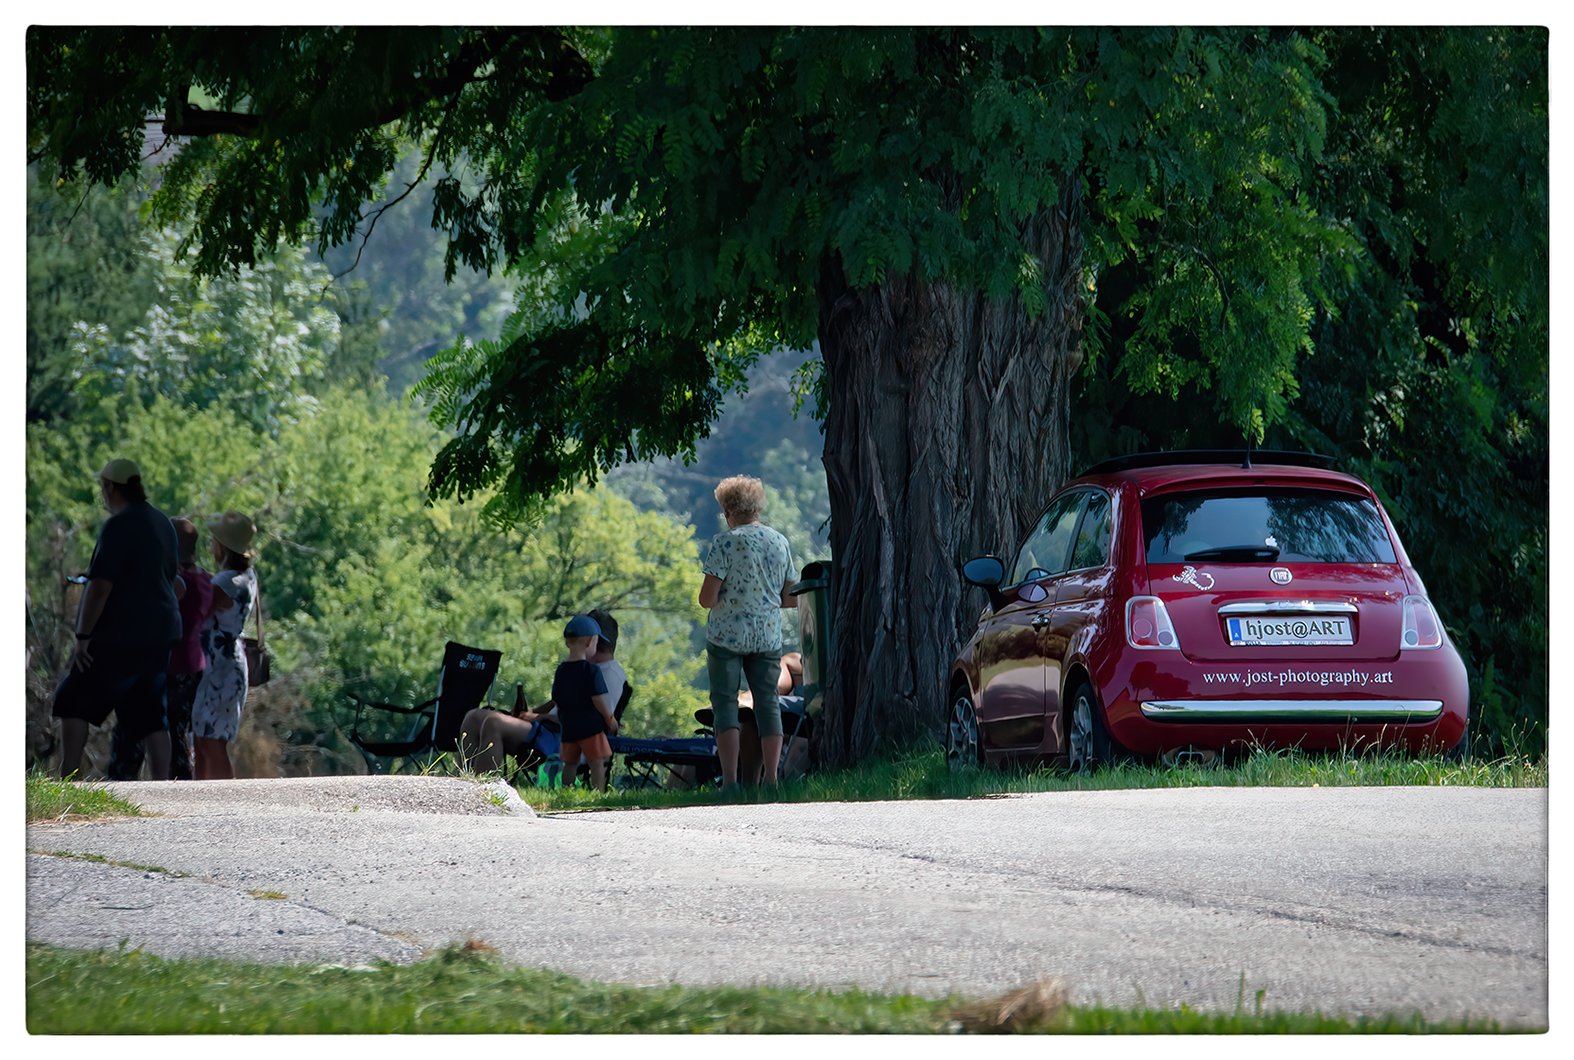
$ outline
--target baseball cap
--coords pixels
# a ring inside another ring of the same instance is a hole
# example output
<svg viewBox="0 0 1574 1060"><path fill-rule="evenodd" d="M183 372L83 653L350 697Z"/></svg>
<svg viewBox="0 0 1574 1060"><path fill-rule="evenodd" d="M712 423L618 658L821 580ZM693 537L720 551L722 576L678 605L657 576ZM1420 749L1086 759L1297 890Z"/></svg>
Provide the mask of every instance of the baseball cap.
<svg viewBox="0 0 1574 1060"><path fill-rule="evenodd" d="M586 615L576 615L568 621L564 634L565 638L575 638L587 636L601 636L601 631L595 620Z"/></svg>
<svg viewBox="0 0 1574 1060"><path fill-rule="evenodd" d="M96 477L100 479L124 486L133 479L140 479L140 471L138 467L132 460L124 458L117 458L109 461Z"/></svg>

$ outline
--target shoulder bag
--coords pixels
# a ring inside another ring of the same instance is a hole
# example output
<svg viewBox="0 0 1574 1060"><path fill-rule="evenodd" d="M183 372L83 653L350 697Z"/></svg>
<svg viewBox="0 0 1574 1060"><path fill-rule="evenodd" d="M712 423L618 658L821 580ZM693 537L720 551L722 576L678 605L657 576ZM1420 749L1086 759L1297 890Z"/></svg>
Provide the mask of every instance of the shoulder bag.
<svg viewBox="0 0 1574 1060"><path fill-rule="evenodd" d="M262 610L259 587L256 603L257 638L243 637L242 642L248 669L248 686L254 687L266 684L271 679L271 658L263 643L263 629Z"/></svg>

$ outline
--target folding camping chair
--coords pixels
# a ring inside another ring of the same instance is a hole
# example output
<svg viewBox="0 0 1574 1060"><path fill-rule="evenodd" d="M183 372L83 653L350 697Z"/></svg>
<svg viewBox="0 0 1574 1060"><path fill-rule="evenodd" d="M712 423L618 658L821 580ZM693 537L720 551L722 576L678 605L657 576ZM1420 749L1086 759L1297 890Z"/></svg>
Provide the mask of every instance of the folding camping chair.
<svg viewBox="0 0 1574 1060"><path fill-rule="evenodd" d="M446 644L436 697L412 708L367 701L353 693L346 693L356 704L356 713L349 739L361 750L373 772L387 773L394 759L429 752L435 754L457 750L457 741L465 714L479 706L491 687L500 665L501 651L473 648L450 641ZM358 730L365 708L418 717L405 740L381 741L363 738Z"/></svg>
<svg viewBox="0 0 1574 1060"><path fill-rule="evenodd" d="M620 778L618 786L622 788L663 788L667 779L661 774L664 769L670 776L676 767L692 766L695 771L693 786L704 787L719 781L720 767L714 737L701 735L691 738L659 738L639 739L617 736L609 737L609 742L615 755L622 755L626 777Z"/></svg>

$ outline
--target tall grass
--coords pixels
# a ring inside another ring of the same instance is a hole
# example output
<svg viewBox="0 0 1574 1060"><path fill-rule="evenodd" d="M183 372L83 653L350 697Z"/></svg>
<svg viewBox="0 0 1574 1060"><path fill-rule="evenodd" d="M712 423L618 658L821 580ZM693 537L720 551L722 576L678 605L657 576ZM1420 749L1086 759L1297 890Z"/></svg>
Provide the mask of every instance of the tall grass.
<svg viewBox="0 0 1574 1060"><path fill-rule="evenodd" d="M542 969L506 968L489 947L474 942L450 947L412 966L271 966L224 960L167 960L134 951L94 953L29 944L26 957L27 1028L33 1034L100 1034L733 1033L792 1034L825 1033L959 1034L978 1030L1023 1033L1494 1033L1503 1029L1491 1020L1429 1022L1415 1014L1356 1019L1237 1006L1233 1012L1208 1013L1190 1009L1122 1009L1063 1005L1056 991L1042 1005L1020 1005L1021 991L990 1001L778 987L638 987L584 981Z"/></svg>
<svg viewBox="0 0 1574 1060"><path fill-rule="evenodd" d="M1018 793L1153 788L1266 786L1271 787L1455 786L1506 788L1546 787L1549 769L1546 755L1536 762L1519 755L1494 760L1455 762L1441 756L1413 756L1384 751L1320 754L1297 751L1255 751L1231 765L1178 764L1173 766L1134 764L1109 765L1090 774L1070 774L1055 768L950 771L939 749L885 757L842 771L818 773L782 784L773 792L744 790L742 801L870 801L965 798ZM537 810L560 811L713 804L722 798L715 789L687 792L647 788L599 793L582 788L544 790L527 784L518 787L523 798Z"/></svg>
<svg viewBox="0 0 1574 1060"><path fill-rule="evenodd" d="M63 781L35 770L26 775L26 819L28 823L112 816L141 816L141 811L128 802L95 785Z"/></svg>

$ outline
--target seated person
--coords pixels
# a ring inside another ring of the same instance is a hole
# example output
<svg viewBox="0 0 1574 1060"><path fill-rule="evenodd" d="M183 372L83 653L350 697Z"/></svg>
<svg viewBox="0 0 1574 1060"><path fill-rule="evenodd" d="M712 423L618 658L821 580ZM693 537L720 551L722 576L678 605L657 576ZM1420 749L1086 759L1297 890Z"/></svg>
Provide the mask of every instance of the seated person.
<svg viewBox="0 0 1574 1060"><path fill-rule="evenodd" d="M512 713L505 714L487 707L478 707L468 712L462 722L460 748L462 765L476 773L499 772L503 769L505 757L511 755L520 761L533 749L546 758L556 757L559 753L561 728L555 702L549 700L533 711L528 709L522 698L517 698ZM627 675L615 658L619 627L614 617L603 609L588 612L601 629L596 652L590 659L600 668L613 703L619 703L627 685ZM603 759L603 770L610 765L610 759ZM590 771L587 763L580 767L585 773Z"/></svg>
<svg viewBox="0 0 1574 1060"><path fill-rule="evenodd" d="M783 776L789 778L801 775L807 770L807 758L811 723L805 712L802 655L798 652L783 654L777 688L783 717L784 730L789 734L789 742L785 752L781 772Z"/></svg>
<svg viewBox="0 0 1574 1060"><path fill-rule="evenodd" d="M477 773L501 772L507 755L523 760L532 748L545 757L556 757L560 744L555 703L549 700L533 711L528 708L521 693L511 714L482 707L471 709L463 720L460 739L461 759L465 767Z"/></svg>
<svg viewBox="0 0 1574 1060"><path fill-rule="evenodd" d="M801 653L793 652L783 655L777 685L784 729L791 738L785 746L781 773L782 777L796 777L806 772L810 727L810 721L804 713ZM763 773L763 763L758 730L753 717L752 692L745 689L738 692L740 738L738 776L740 786L751 787L760 783ZM686 789L694 786L694 766L675 766L669 768L668 788ZM696 711L696 719L707 725L712 724L710 710Z"/></svg>

